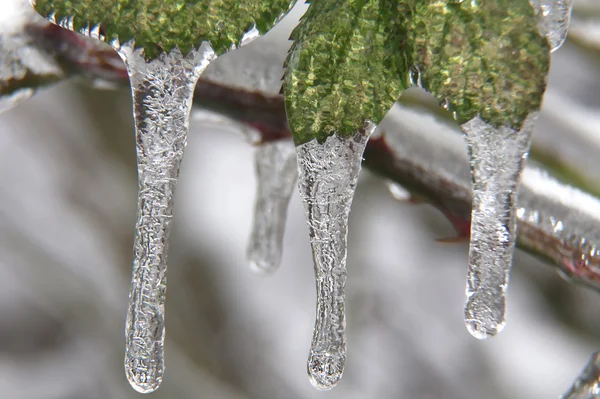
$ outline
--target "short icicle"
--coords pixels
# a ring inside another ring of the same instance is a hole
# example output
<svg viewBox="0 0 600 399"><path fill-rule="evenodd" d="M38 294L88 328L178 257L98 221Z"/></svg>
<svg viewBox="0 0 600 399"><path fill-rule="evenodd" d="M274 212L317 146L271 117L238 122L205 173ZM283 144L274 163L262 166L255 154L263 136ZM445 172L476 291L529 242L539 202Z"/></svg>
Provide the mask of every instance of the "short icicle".
<svg viewBox="0 0 600 399"><path fill-rule="evenodd" d="M591 357L588 363L567 393L566 392L560 399L600 399L600 352L595 352Z"/></svg>
<svg viewBox="0 0 600 399"><path fill-rule="evenodd" d="M305 210L313 255L317 294L317 305L315 327L307 366L310 380L314 387L321 390L327 390L333 388L341 378L346 360L345 315L345 296L348 218L360 170L363 153L368 139L374 128L368 125L353 137L342 138L336 135L329 136L322 144L315 139L296 147L299 167L298 186Z"/></svg>
<svg viewBox="0 0 600 399"><path fill-rule="evenodd" d="M164 370L164 357L163 350L165 334L164 311L165 302L168 242L172 217L173 196L188 135L190 114L194 89L200 74L215 56L210 46L205 41L198 50L194 50L185 57L176 49L149 62L145 61L142 50L134 50L132 42L119 46L119 52L126 64L130 78L133 98L138 170L138 210L134 248L133 273L126 324L126 343L125 366L126 375L133 388L142 394L155 391L162 381Z"/></svg>
<svg viewBox="0 0 600 399"><path fill-rule="evenodd" d="M281 261L283 240L288 206L298 175L295 146L291 139L286 139L265 143L255 148L255 164L257 180L257 193L255 203L252 230L247 250L247 257L253 271L264 273L271 273L277 270Z"/></svg>
<svg viewBox="0 0 600 399"><path fill-rule="evenodd" d="M547 37L551 47L552 51L556 51L566 41L571 16L572 6L572 0L529 0L532 6L540 16L540 21L539 25L541 33Z"/></svg>
<svg viewBox="0 0 600 399"><path fill-rule="evenodd" d="M525 120L520 131L507 127L496 128L477 117L461 126L464 131L469 150L473 183L473 207L471 221L471 239L466 291L467 301L465 312L465 322L470 333L476 338L484 339L499 333L505 326L506 294L516 239L516 211L518 186L530 145L531 135L538 112L533 112Z"/></svg>

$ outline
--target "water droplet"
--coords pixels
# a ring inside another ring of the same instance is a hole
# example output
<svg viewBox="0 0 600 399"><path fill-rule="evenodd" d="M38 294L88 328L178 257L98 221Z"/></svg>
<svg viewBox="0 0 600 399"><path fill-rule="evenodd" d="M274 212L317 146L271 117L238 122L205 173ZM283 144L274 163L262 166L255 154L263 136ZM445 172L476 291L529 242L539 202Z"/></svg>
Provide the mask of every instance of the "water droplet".
<svg viewBox="0 0 600 399"><path fill-rule="evenodd" d="M422 88L421 72L419 67L417 65L413 65L410 67L409 74L409 78L412 86Z"/></svg>
<svg viewBox="0 0 600 399"><path fill-rule="evenodd" d="M561 399L600 399L600 352L596 352L591 357L588 363L577 378L569 391L562 396Z"/></svg>
<svg viewBox="0 0 600 399"><path fill-rule="evenodd" d="M145 62L142 50L134 50L132 42L120 46L118 50L126 64L131 83L134 107L138 171L138 210L134 248L133 273L126 327L126 345L125 366L126 376L134 389L142 393L154 392L161 383L164 371L164 357L163 350L165 334L164 315L166 283L168 242L172 217L173 196L189 128L189 121L194 89L200 74L215 56L210 45L203 43L199 50L195 50L185 57L177 50L169 54L162 54L151 62Z"/></svg>
<svg viewBox="0 0 600 399"><path fill-rule="evenodd" d="M503 329L505 323L506 293L516 238L517 192L526 157L530 146L531 134L537 113L533 113L527 118L520 131L507 127L496 128L477 117L462 125L469 148L473 185L473 206L471 222L471 239L466 292L467 300L465 311L465 321L471 334L477 338L482 339L495 335Z"/></svg>
<svg viewBox="0 0 600 399"><path fill-rule="evenodd" d="M321 145L316 139L297 147L299 192L304 205L313 255L317 290L317 306L315 327L307 366L311 384L321 390L331 389L338 383L342 375L346 358L345 315L345 296L348 218L360 170L363 153L370 134L373 129L364 130L349 138L341 138L335 135L331 136Z"/></svg>
<svg viewBox="0 0 600 399"><path fill-rule="evenodd" d="M297 179L296 151L291 139L266 143L256 148L255 155L256 172L258 185L254 211L253 225L247 252L247 257L252 269L258 272L271 273L278 269L282 255L282 246L288 205Z"/></svg>

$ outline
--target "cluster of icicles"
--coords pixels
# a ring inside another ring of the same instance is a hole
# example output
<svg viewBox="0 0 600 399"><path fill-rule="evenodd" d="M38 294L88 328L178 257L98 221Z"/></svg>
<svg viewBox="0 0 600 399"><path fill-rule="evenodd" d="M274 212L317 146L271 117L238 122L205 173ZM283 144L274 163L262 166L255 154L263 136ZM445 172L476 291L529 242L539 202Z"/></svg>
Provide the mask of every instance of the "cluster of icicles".
<svg viewBox="0 0 600 399"><path fill-rule="evenodd" d="M133 274L126 328L125 370L131 385L140 393L154 392L161 383L164 371L163 349L165 334L164 314L168 242L172 213L173 197L187 136L194 89L200 74L216 56L208 42L185 57L177 50L148 62L132 43L112 43L127 64L134 102L139 185L138 210L134 248ZM297 180L306 215L313 254L318 296L315 327L308 363L309 380L316 388L324 390L334 387L342 376L346 357L345 320L346 244L348 218L366 144L376 126L367 121L354 137L344 139L334 135L321 144L314 140L295 148L290 139L266 143L256 148L256 167L258 186L253 227L247 254L249 262L254 270L270 273L278 268L282 253L282 242L288 203ZM516 202L518 185L536 115L532 113L519 131L503 127L495 128L477 117L461 126L472 150L471 165L473 172L473 206L465 317L468 330L477 338L486 338L499 332L505 324L505 296L516 236ZM543 17L540 27L555 49L565 40L571 0L529 0ZM599 389L586 381L598 381L598 367L590 366L565 398L588 398ZM242 39L242 45L258 35L255 30ZM99 39L99 30L86 32Z"/></svg>

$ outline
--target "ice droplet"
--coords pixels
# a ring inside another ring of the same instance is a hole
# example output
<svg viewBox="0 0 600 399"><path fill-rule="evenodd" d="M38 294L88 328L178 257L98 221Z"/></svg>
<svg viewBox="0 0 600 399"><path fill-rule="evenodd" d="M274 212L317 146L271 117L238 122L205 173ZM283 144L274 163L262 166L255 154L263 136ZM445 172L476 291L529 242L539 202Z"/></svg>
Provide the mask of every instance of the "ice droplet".
<svg viewBox="0 0 600 399"><path fill-rule="evenodd" d="M387 180L386 185L391 196L398 201L407 201L411 199L411 195L410 192L400 185L392 181L388 181Z"/></svg>
<svg viewBox="0 0 600 399"><path fill-rule="evenodd" d="M258 272L272 273L279 268L282 255L282 246L288 205L298 176L295 148L292 139L288 139L265 143L257 147L255 151L255 163L257 179L257 195L255 203L252 231L247 251L247 256L252 269Z"/></svg>
<svg viewBox="0 0 600 399"><path fill-rule="evenodd" d="M539 28L541 33L548 38L553 52L561 47L566 39L571 15L572 5L572 0L529 0L532 6L540 16Z"/></svg>
<svg viewBox="0 0 600 399"><path fill-rule="evenodd" d="M569 391L562 396L561 399L600 399L600 352L596 352L591 357L588 363L577 378Z"/></svg>
<svg viewBox="0 0 600 399"><path fill-rule="evenodd" d="M506 292L516 239L516 212L518 187L530 145L532 129L538 113L531 113L524 122L520 131L507 127L496 128L477 117L461 126L466 138L469 150L473 188L473 204L471 222L471 240L466 291L467 301L465 312L465 322L470 333L479 340L495 335L503 329L505 322Z"/></svg>
<svg viewBox="0 0 600 399"><path fill-rule="evenodd" d="M164 371L164 356L163 352L165 328L164 319L168 241L172 216L173 196L187 139L194 88L201 73L215 57L212 48L206 42L185 57L176 49L169 54L163 54L147 63L141 50L134 50L133 42L129 42L117 49L125 61L130 79L133 98L138 170L138 209L134 247L133 273L126 324L126 343L125 366L126 375L133 388L142 394L155 391L161 383Z"/></svg>
<svg viewBox="0 0 600 399"><path fill-rule="evenodd" d="M313 255L316 281L317 305L315 327L307 366L310 380L314 387L321 390L327 390L333 388L341 378L346 358L345 317L345 296L348 218L360 170L363 153L370 134L374 130L368 126L353 137L342 138L335 135L331 136L322 144L315 139L297 147L299 178L299 191L304 205Z"/></svg>

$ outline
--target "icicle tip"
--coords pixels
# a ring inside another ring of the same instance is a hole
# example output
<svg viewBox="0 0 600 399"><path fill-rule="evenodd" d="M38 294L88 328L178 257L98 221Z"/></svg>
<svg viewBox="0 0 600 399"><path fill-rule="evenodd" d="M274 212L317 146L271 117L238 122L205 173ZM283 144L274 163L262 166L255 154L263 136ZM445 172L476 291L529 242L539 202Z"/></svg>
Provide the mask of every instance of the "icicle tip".
<svg viewBox="0 0 600 399"><path fill-rule="evenodd" d="M501 296L493 297L491 294L479 291L468 295L468 300L465 309L465 322L467 329L472 336L478 339L483 340L494 336L501 332L504 328L506 323L505 316L505 297Z"/></svg>
<svg viewBox="0 0 600 399"><path fill-rule="evenodd" d="M162 377L152 378L149 372L138 369L128 368L126 365L126 376L132 388L139 393L143 394L147 394L155 392L160 386L162 382Z"/></svg>
<svg viewBox="0 0 600 399"><path fill-rule="evenodd" d="M266 275L270 275L275 273L279 268L279 263L270 262L264 259L254 258L254 254L253 254L248 251L248 264L251 271L257 274Z"/></svg>
<svg viewBox="0 0 600 399"><path fill-rule="evenodd" d="M313 387L321 391L326 391L335 387L342 377L345 361L345 355L341 353L311 353L307 365L309 380Z"/></svg>

